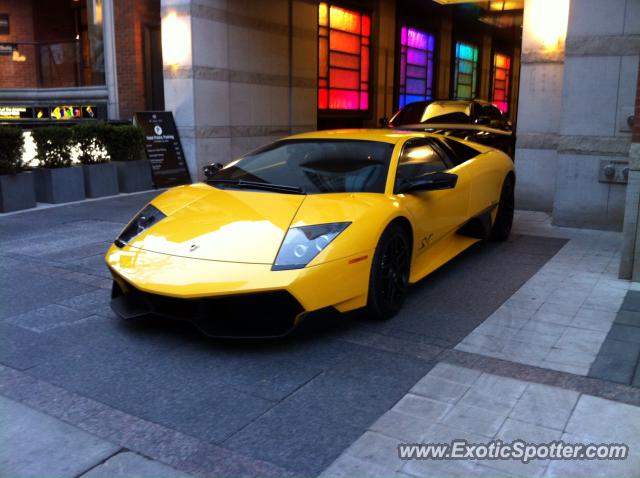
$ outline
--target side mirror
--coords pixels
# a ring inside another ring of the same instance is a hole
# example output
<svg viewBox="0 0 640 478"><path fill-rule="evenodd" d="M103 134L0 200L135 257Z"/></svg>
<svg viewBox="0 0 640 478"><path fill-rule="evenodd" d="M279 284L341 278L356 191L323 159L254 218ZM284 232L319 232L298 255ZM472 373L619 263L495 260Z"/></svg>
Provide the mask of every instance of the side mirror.
<svg viewBox="0 0 640 478"><path fill-rule="evenodd" d="M458 176L455 174L443 172L435 172L420 177L406 183L400 188L400 193L405 193L451 189L456 187Z"/></svg>
<svg viewBox="0 0 640 478"><path fill-rule="evenodd" d="M207 179L211 179L219 170L223 168L223 165L220 163L213 163L204 167L203 168L203 172L205 176Z"/></svg>
<svg viewBox="0 0 640 478"><path fill-rule="evenodd" d="M475 124L486 125L490 124L491 121L489 117L487 116L480 116L476 118L475 123Z"/></svg>
<svg viewBox="0 0 640 478"><path fill-rule="evenodd" d="M381 127L385 127L389 126L389 118L385 117L381 117L383 118L379 118L378 122Z"/></svg>

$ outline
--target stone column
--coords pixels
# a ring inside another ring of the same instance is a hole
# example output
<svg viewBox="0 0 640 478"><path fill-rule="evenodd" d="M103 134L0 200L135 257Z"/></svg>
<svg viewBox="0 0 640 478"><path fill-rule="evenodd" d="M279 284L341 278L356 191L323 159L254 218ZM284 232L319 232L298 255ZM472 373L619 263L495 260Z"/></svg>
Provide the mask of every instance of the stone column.
<svg viewBox="0 0 640 478"><path fill-rule="evenodd" d="M114 9L113 0L104 0L102 7L103 9L103 36L105 81L108 93L108 97L107 110L109 119L119 119L119 109L116 54L115 41L114 14Z"/></svg>
<svg viewBox="0 0 640 478"><path fill-rule="evenodd" d="M442 15L440 19L440 31L439 40L436 45L438 52L439 58L435 74L437 75L436 88L436 93L433 98L440 99L445 99L450 97L451 78L452 72L451 66L452 60L451 56L452 50L452 9L442 9Z"/></svg>
<svg viewBox="0 0 640 478"><path fill-rule="evenodd" d="M630 148L629 163L629 177L626 194L626 202L624 218L623 247L619 276L623 279L630 279L636 281L640 281L640 143L633 143Z"/></svg>
<svg viewBox="0 0 640 478"><path fill-rule="evenodd" d="M165 108L173 113L180 136L190 174L194 181L199 175L196 153L195 128L194 67L192 49L192 0L161 0L162 38L164 73L164 84Z"/></svg>
<svg viewBox="0 0 640 478"><path fill-rule="evenodd" d="M623 245L619 276L623 279L631 279L635 281L640 281L640 71L637 82L633 131L632 142L629 153L629 172L625 205L623 235Z"/></svg>
<svg viewBox="0 0 640 478"><path fill-rule="evenodd" d="M317 6L314 2L299 0L248 0L241 2L221 0L162 0L164 69L165 75L165 103L168 110L174 111L192 178L202 178L201 167L212 162L228 163L232 159L275 139L292 133L316 129L317 41ZM167 58L167 51L176 53Z"/></svg>
<svg viewBox="0 0 640 478"><path fill-rule="evenodd" d="M479 68L478 73L480 78L477 87L476 97L481 99L488 100L490 97L490 93L491 87L490 82L492 73L493 63L492 36L489 33L482 36L482 42Z"/></svg>
<svg viewBox="0 0 640 478"><path fill-rule="evenodd" d="M368 123L369 127L378 127L378 119L385 117L390 118L394 112L393 105L395 62L396 20L395 16L396 8L395 0L381 0L379 4L377 29L372 30L372 40L374 60L373 65L373 77L370 83L371 87L370 100L372 104L373 116Z"/></svg>
<svg viewBox="0 0 640 478"><path fill-rule="evenodd" d="M552 211L555 189L555 174L557 163L557 141L560 125L564 60L564 48L569 0L525 0L522 52L519 85L519 97L517 125L517 137L515 159L518 177L518 184L516 190L516 204L518 208L545 211Z"/></svg>
<svg viewBox="0 0 640 478"><path fill-rule="evenodd" d="M565 226L618 230L622 228L626 190L625 184L618 181L602 181L603 165L615 165L619 174L626 165L631 139L631 131L626 119L633 113L640 48L640 2L636 0L571 0L566 45L562 110L558 148L557 180L553 211L553 224Z"/></svg>

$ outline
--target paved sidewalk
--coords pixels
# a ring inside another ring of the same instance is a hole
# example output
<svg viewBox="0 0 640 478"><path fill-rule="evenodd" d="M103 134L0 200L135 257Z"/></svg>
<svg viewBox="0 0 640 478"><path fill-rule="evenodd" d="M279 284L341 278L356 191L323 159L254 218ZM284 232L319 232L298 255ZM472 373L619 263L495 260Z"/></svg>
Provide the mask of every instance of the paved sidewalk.
<svg viewBox="0 0 640 478"><path fill-rule="evenodd" d="M410 392L379 420L320 476L328 478L412 476L417 477L591 477L600 476L636 478L640 472L640 408L556 387L529 383L440 362L435 368L414 386ZM558 439L570 443L626 443L630 449L629 459L619 461L582 461L576 460L554 461L534 461L526 464L516 461L472 460L399 460L397 446L402 443L447 443L455 439L464 439L471 443L486 443L495 438L508 443L517 439L535 443L547 443Z"/></svg>
<svg viewBox="0 0 640 478"><path fill-rule="evenodd" d="M569 229L552 227L548 214L518 211L514 228L515 233L568 238L569 242L501 306L457 345L451 358L461 353L469 367L456 366L445 361L439 363L330 466L323 472L322 477L386 477L390 476L485 477L639 477L640 470L640 393L632 387L640 353L640 297L638 284L617 279L620 251L620 233ZM495 438L508 442L518 439L534 443L545 443L559 440L575 443L624 443L630 447L630 457L622 461L536 461L525 464L515 461L475 460L399 460L398 445L402 443L447 443L455 439L484 444ZM495 369L507 375L488 373L488 369ZM609 380L627 385L612 385Z"/></svg>
<svg viewBox="0 0 640 478"><path fill-rule="evenodd" d="M7 398L0 396L0 478L56 478L60 477L107 478L133 477L142 478L189 478L186 474L177 471L163 464L124 450L118 445L88 433L61 420L40 412Z"/></svg>
<svg viewBox="0 0 640 478"><path fill-rule="evenodd" d="M517 232L565 237L572 239L510 298L455 348L459 350L581 375L587 375L608 333L625 296L632 284L628 281L618 279L617 274L620 261L620 234L612 232L557 228L550 226L550 217L543 213L519 212L516 227Z"/></svg>

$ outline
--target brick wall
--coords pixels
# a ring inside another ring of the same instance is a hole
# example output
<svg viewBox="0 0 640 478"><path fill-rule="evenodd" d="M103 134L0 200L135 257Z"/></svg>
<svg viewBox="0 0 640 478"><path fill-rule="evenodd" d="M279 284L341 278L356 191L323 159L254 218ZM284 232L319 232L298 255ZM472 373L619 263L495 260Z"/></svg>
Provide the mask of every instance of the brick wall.
<svg viewBox="0 0 640 478"><path fill-rule="evenodd" d="M17 62L13 60L11 55L5 56L0 56L0 88L36 87L36 74L35 51L34 47L24 45L19 47L19 51L26 59L22 62ZM0 13L9 13L10 35L0 35L0 42L34 42L32 0L0 0Z"/></svg>
<svg viewBox="0 0 640 478"><path fill-rule="evenodd" d="M129 120L135 111L141 111L145 109L145 80L143 42L145 26L160 23L160 0L136 0L132 2L128 0L114 0L115 14L116 51L118 83L118 92L120 107L120 118Z"/></svg>

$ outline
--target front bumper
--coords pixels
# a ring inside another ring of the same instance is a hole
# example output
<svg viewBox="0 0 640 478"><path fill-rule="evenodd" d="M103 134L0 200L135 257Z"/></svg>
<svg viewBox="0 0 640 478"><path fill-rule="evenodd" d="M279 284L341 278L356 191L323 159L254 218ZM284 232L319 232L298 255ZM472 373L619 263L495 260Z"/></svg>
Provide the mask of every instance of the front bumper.
<svg viewBox="0 0 640 478"><path fill-rule="evenodd" d="M284 335L294 327L305 313L331 307L343 312L366 305L372 251L358 254L342 259L296 270L272 271L269 264L253 264L213 261L169 255L127 247L120 249L114 246L107 253L106 260L115 282L112 307L117 314L125 318L149 314L159 315L192 321L208 335L223 336L269 336Z"/></svg>
<svg viewBox="0 0 640 478"><path fill-rule="evenodd" d="M213 337L241 337L245 338L262 337L283 337L294 329L304 314L304 309L291 295L284 291L258 294L243 294L223 297L192 299L185 299L163 296L140 291L129 285L122 286L120 282L114 280L112 292L111 308L122 318L131 319L150 315L190 322L207 335Z"/></svg>

